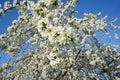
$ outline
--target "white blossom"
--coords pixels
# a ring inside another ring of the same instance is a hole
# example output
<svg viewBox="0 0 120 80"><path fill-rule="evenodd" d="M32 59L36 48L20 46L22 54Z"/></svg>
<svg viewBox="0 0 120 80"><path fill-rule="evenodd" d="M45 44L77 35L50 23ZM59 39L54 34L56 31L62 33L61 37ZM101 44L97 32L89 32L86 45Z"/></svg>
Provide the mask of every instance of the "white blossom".
<svg viewBox="0 0 120 80"><path fill-rule="evenodd" d="M117 33L114 34L115 39L119 39L119 37Z"/></svg>
<svg viewBox="0 0 120 80"><path fill-rule="evenodd" d="M0 16L4 14L3 8L2 10L0 7Z"/></svg>
<svg viewBox="0 0 120 80"><path fill-rule="evenodd" d="M12 6L9 1L6 1L4 4L4 9L7 10L11 9L12 7Z"/></svg>

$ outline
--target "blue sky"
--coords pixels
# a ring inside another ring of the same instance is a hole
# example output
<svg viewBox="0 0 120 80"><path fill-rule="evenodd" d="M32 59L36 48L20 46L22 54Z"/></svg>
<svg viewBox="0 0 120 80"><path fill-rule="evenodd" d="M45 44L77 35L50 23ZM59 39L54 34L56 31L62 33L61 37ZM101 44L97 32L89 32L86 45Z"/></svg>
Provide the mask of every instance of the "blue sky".
<svg viewBox="0 0 120 80"><path fill-rule="evenodd" d="M100 12L104 15L110 16L109 17L109 19L114 19L112 18L116 17L120 18L120 9L119 11L120 7L120 0L80 0L79 4L78 2L79 10L80 11L85 12L89 12L96 13Z"/></svg>
<svg viewBox="0 0 120 80"><path fill-rule="evenodd" d="M102 16L108 16L108 20L107 18L108 21L112 20L117 17L119 20L119 21L115 24L120 25L120 0L80 0L78 4L77 3L77 8L76 8L79 12L83 12L79 14L79 16L83 15L81 14L85 12L86 13L95 13L93 14L100 12L102 13ZM0 17L0 34L5 33L7 33L7 27L11 25L12 24L12 20L17 19L17 17L18 15L16 10L15 10L8 12L4 15L6 16ZM3 7L3 3L6 1L14 2L12 1L14 0L0 0L0 5L1 3ZM115 44L116 44L120 45L120 42L117 40L113 40ZM4 57L1 61L0 59L0 65L1 67L1 63L6 61L6 60ZM100 40L104 42L106 39L102 38L99 37ZM117 32L119 35L120 37L120 30L117 31Z"/></svg>
<svg viewBox="0 0 120 80"><path fill-rule="evenodd" d="M115 18L116 17L118 17L119 18L119 22L116 23L118 24L120 23L120 7L119 3L120 5L120 0L80 0L78 4L77 3L77 7L76 9L80 12L85 13L83 12L89 13L90 13L90 12L95 14L96 13L101 12L103 16L107 16L105 15L109 16L108 21L109 21ZM6 28L11 25L11 21L15 19L17 19L18 14L17 13L15 10L13 11L8 12L5 14L6 15L2 17L2 20L0 20L0 34L6 32ZM6 1L10 1L12 4L13 0L0 0L0 5L1 3L3 7L3 3ZM82 15L81 13L80 16Z"/></svg>

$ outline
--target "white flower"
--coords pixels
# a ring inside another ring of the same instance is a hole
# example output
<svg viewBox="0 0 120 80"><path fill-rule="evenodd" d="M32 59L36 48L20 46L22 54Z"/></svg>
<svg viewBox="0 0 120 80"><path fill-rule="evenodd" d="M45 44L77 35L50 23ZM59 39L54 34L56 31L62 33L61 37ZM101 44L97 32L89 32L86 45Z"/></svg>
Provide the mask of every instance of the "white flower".
<svg viewBox="0 0 120 80"><path fill-rule="evenodd" d="M0 8L0 16L3 15L4 15L4 13L3 9Z"/></svg>
<svg viewBox="0 0 120 80"><path fill-rule="evenodd" d="M91 51L88 50L87 52L86 50L86 54L89 58L91 54Z"/></svg>
<svg viewBox="0 0 120 80"><path fill-rule="evenodd" d="M19 24L18 20L13 20L12 24L15 25L19 25Z"/></svg>
<svg viewBox="0 0 120 80"><path fill-rule="evenodd" d="M119 39L119 37L117 33L114 34L115 39Z"/></svg>
<svg viewBox="0 0 120 80"><path fill-rule="evenodd" d="M3 68L7 68L8 66L8 64L7 63L3 63L2 66Z"/></svg>
<svg viewBox="0 0 120 80"><path fill-rule="evenodd" d="M92 54L92 58L95 59L99 56L96 54Z"/></svg>
<svg viewBox="0 0 120 80"><path fill-rule="evenodd" d="M4 42L0 42L0 50L4 50L8 47L7 46Z"/></svg>
<svg viewBox="0 0 120 80"><path fill-rule="evenodd" d="M2 40L8 37L7 36L5 33L0 35L0 39Z"/></svg>
<svg viewBox="0 0 120 80"><path fill-rule="evenodd" d="M90 61L90 64L94 66L96 65L96 61Z"/></svg>
<svg viewBox="0 0 120 80"><path fill-rule="evenodd" d="M56 68L58 64L63 60L57 57L56 59L50 61L50 65L54 68Z"/></svg>
<svg viewBox="0 0 120 80"><path fill-rule="evenodd" d="M70 48L67 52L69 56L72 56L73 54L73 50L71 49Z"/></svg>
<svg viewBox="0 0 120 80"><path fill-rule="evenodd" d="M11 26L7 28L8 33L9 32L13 32L15 30L15 26Z"/></svg>
<svg viewBox="0 0 120 80"><path fill-rule="evenodd" d="M71 57L69 57L70 64L74 63L75 61L75 59Z"/></svg>
<svg viewBox="0 0 120 80"><path fill-rule="evenodd" d="M13 2L13 6L16 6L17 2L17 0L14 0Z"/></svg>
<svg viewBox="0 0 120 80"><path fill-rule="evenodd" d="M54 57L56 57L58 53L58 49L54 47L48 56L49 59L54 59Z"/></svg>
<svg viewBox="0 0 120 80"><path fill-rule="evenodd" d="M11 9L12 7L12 6L9 1L6 1L4 4L4 9L7 10Z"/></svg>
<svg viewBox="0 0 120 80"><path fill-rule="evenodd" d="M59 18L53 18L53 23L54 21L56 25L58 22Z"/></svg>

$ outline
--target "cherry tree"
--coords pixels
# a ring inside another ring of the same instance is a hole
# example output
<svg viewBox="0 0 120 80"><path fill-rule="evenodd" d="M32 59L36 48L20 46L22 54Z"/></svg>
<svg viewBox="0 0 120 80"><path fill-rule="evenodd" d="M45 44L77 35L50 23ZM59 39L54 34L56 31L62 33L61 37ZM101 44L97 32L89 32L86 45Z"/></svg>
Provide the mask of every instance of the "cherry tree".
<svg viewBox="0 0 120 80"><path fill-rule="evenodd" d="M114 32L120 28L120 26L113 25L115 21L116 23L116 19L115 19L109 22L107 20L106 22L107 16L101 18L101 13L96 14L88 13L84 13L82 18L79 18L75 16L75 14L79 14L79 12L75 10L78 0L66 0L66 2L62 2L61 0L38 0L34 1L30 0L26 0L20 1L14 0L13 4L12 4L8 1L7 0L4 4L4 8L0 7L0 16L2 16L6 13L14 8L18 11L19 17L18 15L18 19L12 21L12 25L10 25L7 29L8 33L0 35L0 50L2 51L1 55L3 55L8 54L10 58L9 62L3 63L1 67L0 68L0 80L119 80L120 78L120 52L117 50L119 46L113 46L113 44L106 45L105 43L99 41L98 37L97 39L97 34L100 34L107 37L109 39L110 34L108 33L112 32L115 33L115 38L118 39L118 34Z"/></svg>

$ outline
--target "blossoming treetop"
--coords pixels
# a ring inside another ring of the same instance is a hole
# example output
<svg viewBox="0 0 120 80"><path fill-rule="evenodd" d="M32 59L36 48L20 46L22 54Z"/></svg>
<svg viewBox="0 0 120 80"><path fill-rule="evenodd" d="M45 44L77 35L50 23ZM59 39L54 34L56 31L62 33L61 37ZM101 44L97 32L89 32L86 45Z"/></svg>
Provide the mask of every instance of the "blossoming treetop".
<svg viewBox="0 0 120 80"><path fill-rule="evenodd" d="M107 22L106 19L107 17L100 18L98 17L102 14L100 13L99 13L95 15L91 13L84 13L84 17L79 19L73 15L77 13L77 11L75 11L73 7L75 7L78 1L79 0L66 0L66 2L61 2L61 0L39 0L35 1L25 0L18 2L14 0L13 5L8 1L5 2L4 9L0 6L0 16L2 16L7 12L13 9L13 8L17 9L17 10L19 14L18 19L13 21L11 26L7 27L8 34L1 34L0 37L0 50L3 51L3 55L5 54L9 54L11 58L9 62L8 63L4 63L0 69L0 79L3 80L25 80L23 79L34 80L81 80L85 79L90 80L103 78L106 79L120 79L120 53L118 52L116 47L111 47L104 44L99 41L96 36L96 32L100 32L103 34L108 36L109 31L111 31L116 32L114 31L120 27L113 24L117 20L110 21L112 22ZM119 34L115 34L115 38L117 39Z"/></svg>

